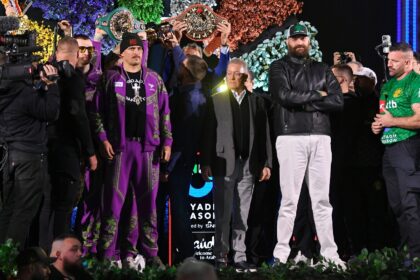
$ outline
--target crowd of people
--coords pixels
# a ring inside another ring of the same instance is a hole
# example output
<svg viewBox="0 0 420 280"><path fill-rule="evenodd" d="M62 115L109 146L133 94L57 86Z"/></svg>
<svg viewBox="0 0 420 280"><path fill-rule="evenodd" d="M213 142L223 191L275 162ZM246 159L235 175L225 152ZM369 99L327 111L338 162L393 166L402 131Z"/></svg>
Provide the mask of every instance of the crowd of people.
<svg viewBox="0 0 420 280"><path fill-rule="evenodd" d="M269 93L257 93L253 88L253 76L244 60L230 57L228 43L230 23L221 23L216 27L221 34L221 45L216 67L211 68L203 57L202 48L195 43L180 45L186 25L176 21L171 32L165 35L162 65L154 70L147 66L156 65L146 33L124 33L121 43L107 56L101 55L101 40L107 34L98 28L93 39L84 35L65 36L58 41L53 64L67 63L72 71L64 73L51 65L45 65L41 75L42 87L35 88L27 81L12 81L0 90L0 122L3 144L8 149L1 192L0 219L0 244L11 238L22 252L17 262L21 269L18 276L24 279L29 264L42 263L36 273L46 274L45 264L50 265L49 279L89 279L82 271L81 258L87 256L110 260L116 266L141 270L145 265L164 269L165 252L160 250L165 233L166 200L169 196L172 215L175 263L194 257L193 236L191 230L189 192L194 166L199 163L203 180L213 180L213 199L215 210L214 266L218 269L232 266L239 272L253 272L262 261L272 258L272 266L286 263L290 258L311 259L315 253L345 270L347 259L365 248L374 249L386 244L369 234L373 221L385 212L371 212L372 204L386 212L388 206L375 196L387 197L399 231L394 246L408 245L411 260L420 256L420 164L420 98L419 57L408 44L400 43L392 46L388 55L388 66L391 79L383 85L380 96L375 93L376 73L354 60L346 64L337 62L333 67L309 58L311 36L306 27L298 23L289 28L287 41L288 55L272 63L269 70ZM272 219L256 232L250 221L254 212L270 209ZM271 230L276 236L264 246L261 236ZM382 170L385 182L382 192L373 192L380 182ZM64 20L60 25L66 35L72 27ZM265 191L272 186L280 192L279 197ZM72 220L72 211L77 206L77 217ZM224 81L227 87L221 90L217 86Z"/></svg>

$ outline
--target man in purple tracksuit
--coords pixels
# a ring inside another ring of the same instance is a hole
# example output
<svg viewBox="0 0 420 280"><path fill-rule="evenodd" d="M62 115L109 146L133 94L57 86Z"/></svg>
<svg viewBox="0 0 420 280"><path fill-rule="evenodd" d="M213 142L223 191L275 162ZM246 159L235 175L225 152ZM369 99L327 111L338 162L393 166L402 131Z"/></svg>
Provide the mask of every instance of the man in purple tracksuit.
<svg viewBox="0 0 420 280"><path fill-rule="evenodd" d="M130 223L138 222L140 241L139 247L150 265L164 266L157 255L156 207L155 203L158 186L159 174L159 158L164 161L168 161L170 157L172 140L168 96L162 80L158 75L142 65L143 43L136 34L124 33L120 48L123 65L117 69L107 72L104 84L100 86L95 99L97 116L96 131L103 146L104 153L108 159L104 190L104 211L101 221L101 231L98 246L99 257L110 259L123 259L129 257L132 252L125 252L121 251L119 257L115 251L118 235L118 225L120 220L121 212L129 187L133 187L137 208L137 216L130 217Z"/></svg>

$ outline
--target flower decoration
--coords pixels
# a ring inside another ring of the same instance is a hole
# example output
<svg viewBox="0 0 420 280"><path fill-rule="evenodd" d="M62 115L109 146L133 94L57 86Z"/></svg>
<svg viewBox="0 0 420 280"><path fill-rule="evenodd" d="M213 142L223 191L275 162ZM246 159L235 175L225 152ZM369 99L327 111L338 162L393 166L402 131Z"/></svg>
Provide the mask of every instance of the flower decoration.
<svg viewBox="0 0 420 280"><path fill-rule="evenodd" d="M36 45L42 47L44 51L33 53L41 57L41 62L43 63L48 61L53 52L53 44L52 44L54 37L54 33L52 29L42 23L39 23L35 21L30 20L26 15L21 18L21 26L17 33L24 33L28 31L36 32L37 36L36 37Z"/></svg>
<svg viewBox="0 0 420 280"><path fill-rule="evenodd" d="M257 1L241 0L225 0L221 2L220 7L217 11L218 14L228 19L232 26L231 36L229 36L230 46L232 50L235 50L239 44L246 44L255 40L264 30L273 25L282 25L285 20L291 15L301 13L302 9L303 3L296 0L261 0Z"/></svg>
<svg viewBox="0 0 420 280"><path fill-rule="evenodd" d="M216 6L217 4L215 0L171 0L170 5L170 10L171 16L176 16L180 14L190 6L194 4L201 4L206 5L212 7Z"/></svg>
<svg viewBox="0 0 420 280"><path fill-rule="evenodd" d="M159 23L162 15L163 15L163 5L162 0L140 0L142 1L134 0L118 0L119 5L127 8L133 13L134 17L147 23L152 22Z"/></svg>
<svg viewBox="0 0 420 280"><path fill-rule="evenodd" d="M240 57L246 62L249 68L254 74L254 88L259 88L264 91L268 91L268 78L269 68L272 62L285 56L288 52L286 41L287 37L286 31L284 32L277 32L273 38L264 40L254 51L245 54ZM318 32L316 28L310 25L310 23L301 21L300 24L305 25L310 33L311 49L309 54L311 58L317 61L322 61L322 52L320 51L318 42L315 38L315 36Z"/></svg>

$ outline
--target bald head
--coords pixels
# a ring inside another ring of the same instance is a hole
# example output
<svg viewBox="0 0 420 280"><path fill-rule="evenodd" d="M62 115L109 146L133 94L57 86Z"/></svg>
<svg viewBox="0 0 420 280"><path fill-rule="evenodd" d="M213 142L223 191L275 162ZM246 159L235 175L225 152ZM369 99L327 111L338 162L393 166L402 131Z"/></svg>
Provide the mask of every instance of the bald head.
<svg viewBox="0 0 420 280"><path fill-rule="evenodd" d="M64 37L58 41L56 53L56 58L58 62L64 60L68 60L73 67L77 67L76 66L78 59L78 50L79 48L77 40L71 37L66 36Z"/></svg>

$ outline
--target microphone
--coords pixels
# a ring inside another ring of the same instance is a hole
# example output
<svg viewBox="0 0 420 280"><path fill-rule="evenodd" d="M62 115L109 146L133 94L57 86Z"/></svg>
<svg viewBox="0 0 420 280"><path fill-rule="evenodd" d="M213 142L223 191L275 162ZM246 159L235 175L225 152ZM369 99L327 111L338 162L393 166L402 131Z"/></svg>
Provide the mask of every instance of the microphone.
<svg viewBox="0 0 420 280"><path fill-rule="evenodd" d="M383 48L383 53L389 53L389 49L391 46L391 36L389 35L382 35L382 44L381 44Z"/></svg>
<svg viewBox="0 0 420 280"><path fill-rule="evenodd" d="M19 29L20 25L20 22L18 17L10 16L0 16L0 34L6 33L8 31L15 30Z"/></svg>

